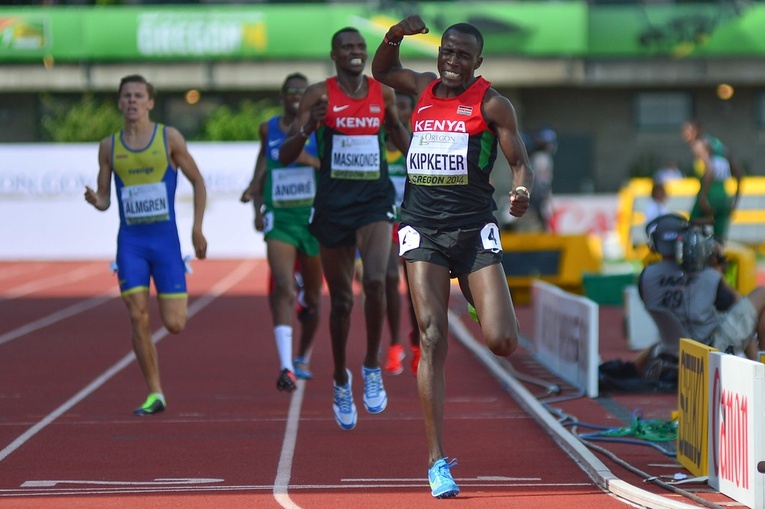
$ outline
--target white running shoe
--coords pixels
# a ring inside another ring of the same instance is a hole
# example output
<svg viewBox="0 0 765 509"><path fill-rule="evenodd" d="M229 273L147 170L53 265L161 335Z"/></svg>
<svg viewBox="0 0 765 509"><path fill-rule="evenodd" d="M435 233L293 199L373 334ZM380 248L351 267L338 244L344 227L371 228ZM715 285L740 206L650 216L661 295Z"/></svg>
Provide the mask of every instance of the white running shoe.
<svg viewBox="0 0 765 509"><path fill-rule="evenodd" d="M387 394L383 386L382 376L380 368L368 368L362 365L362 374L364 378L364 392L363 401L367 411L372 414L376 414L381 412L387 407Z"/></svg>
<svg viewBox="0 0 765 509"><path fill-rule="evenodd" d="M349 370L347 370L348 382L343 386L338 386L333 383L334 391L334 395L333 410L336 421L341 428L345 430L351 430L356 426L357 420L357 410L353 400L351 388L352 376Z"/></svg>

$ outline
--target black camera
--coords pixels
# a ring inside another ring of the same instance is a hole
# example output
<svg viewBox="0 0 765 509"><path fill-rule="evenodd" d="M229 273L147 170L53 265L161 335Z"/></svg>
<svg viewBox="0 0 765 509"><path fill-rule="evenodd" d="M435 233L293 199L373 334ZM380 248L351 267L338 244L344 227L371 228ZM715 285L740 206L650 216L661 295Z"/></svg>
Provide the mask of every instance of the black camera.
<svg viewBox="0 0 765 509"><path fill-rule="evenodd" d="M708 225L695 225L691 224L682 232L678 236L675 246L675 257L677 262L681 264L684 270L689 273L698 272L711 265L718 255L716 242Z"/></svg>

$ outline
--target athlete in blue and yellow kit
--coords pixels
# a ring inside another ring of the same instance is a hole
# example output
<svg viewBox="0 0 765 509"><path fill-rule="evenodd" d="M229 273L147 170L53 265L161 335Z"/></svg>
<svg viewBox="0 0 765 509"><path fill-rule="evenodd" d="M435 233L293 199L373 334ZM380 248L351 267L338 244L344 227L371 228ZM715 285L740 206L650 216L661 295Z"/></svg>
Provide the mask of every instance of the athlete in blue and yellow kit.
<svg viewBox="0 0 765 509"><path fill-rule="evenodd" d="M438 76L431 72L415 72L400 65L399 48L405 36L427 33L428 29L419 16L412 16L391 27L376 52L372 67L373 77L401 92L419 97L411 118L413 133L407 156L407 177L399 233L401 255L406 260L410 289L420 332L421 356L417 375L418 389L423 409L428 449L428 475L432 495L437 498L454 497L460 492L449 470L457 461L447 461L442 442L445 392L444 366L447 354L450 278L457 278L463 294L476 309L484 340L494 355L507 356L517 347L519 328L502 264L502 251L490 177L499 147L509 163L513 176L513 187L510 193L510 215L521 217L528 209L533 177L524 146L519 135L516 114L511 102L491 87L490 83L474 73L482 64L483 36L473 25L462 23L450 26L443 32L437 60Z"/></svg>
<svg viewBox="0 0 765 509"><path fill-rule="evenodd" d="M366 324L366 353L361 370L365 388L363 400L367 411L373 414L381 413L387 405L387 394L383 386L378 356L385 313L385 276L394 219L394 189L388 175L384 136L386 130L400 149L405 150L410 136L399 120L393 90L364 75L363 71L368 57L366 42L357 29L348 26L332 35L331 54L337 75L310 86L303 96L296 117L280 150L280 163L289 164L296 160L309 136L316 131L320 166L311 220L309 228L320 243L320 254L331 301L329 323L334 365L334 395L333 410L337 424L346 431L356 426L357 414L351 391L352 376L346 365L346 348L354 299L352 284L357 247L363 264L364 311Z"/></svg>
<svg viewBox="0 0 765 509"><path fill-rule="evenodd" d="M316 170L319 164L316 154L316 138L311 136L295 164L285 167L278 162L279 149L294 118L301 98L308 84L306 76L295 72L286 77L281 90L281 100L284 113L273 117L259 126L261 143L255 166L254 176L241 198L242 202L253 202L255 210L255 229L264 233L272 284L269 289L269 302L274 328L274 335L280 363L280 373L276 383L278 390L290 392L296 389L296 378L310 379L313 375L308 368L307 355L319 323L319 309L323 279L318 242L307 229L316 188ZM301 331L297 357L293 360L292 355L295 270L297 260L300 272L302 299L299 316Z"/></svg>
<svg viewBox="0 0 765 509"><path fill-rule="evenodd" d="M149 318L149 300L150 278L154 281L158 297L160 315L165 328L173 334L184 330L187 316L187 294L184 262L182 258L176 223L174 203L178 169L188 178L193 188L194 220L192 230L192 240L197 259L205 259L207 243L202 231L206 194L204 181L195 162L188 151L185 140L177 129L152 122L149 115L154 106L154 88L141 75L129 75L120 81L118 105L124 116L124 129L102 140L99 147L99 169L96 191L86 186L85 200L100 211L109 209L111 196L111 179L113 173L119 207L120 225L117 242L117 262L120 291L130 315L132 345L150 393L142 406L134 410L135 415L147 415L165 411L166 401L161 387L156 349L151 337Z"/></svg>

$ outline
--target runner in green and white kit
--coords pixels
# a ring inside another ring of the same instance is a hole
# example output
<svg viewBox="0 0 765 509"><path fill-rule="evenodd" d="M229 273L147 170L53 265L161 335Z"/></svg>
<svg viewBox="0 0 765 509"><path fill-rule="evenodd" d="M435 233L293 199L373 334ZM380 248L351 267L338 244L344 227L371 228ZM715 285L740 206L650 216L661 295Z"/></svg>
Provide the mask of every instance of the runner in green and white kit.
<svg viewBox="0 0 765 509"><path fill-rule="evenodd" d="M308 83L305 76L296 73L288 76L282 85L281 98L284 109L284 115L274 117L260 125L261 148L256 163L254 177L240 199L244 202L252 201L255 207L255 229L263 232L267 247L267 255L272 278L269 299L274 325L274 332L280 363L280 374L277 380L277 389L288 392L295 389L296 377L311 378L313 374L308 370L306 358L318 325L322 274L318 243L307 228L316 187L316 169L319 163L316 157L316 139L311 137L294 164L285 167L278 162L279 149L294 118L297 107ZM297 261L303 285L300 318L302 327L297 359L292 360L293 310L295 306L295 269Z"/></svg>

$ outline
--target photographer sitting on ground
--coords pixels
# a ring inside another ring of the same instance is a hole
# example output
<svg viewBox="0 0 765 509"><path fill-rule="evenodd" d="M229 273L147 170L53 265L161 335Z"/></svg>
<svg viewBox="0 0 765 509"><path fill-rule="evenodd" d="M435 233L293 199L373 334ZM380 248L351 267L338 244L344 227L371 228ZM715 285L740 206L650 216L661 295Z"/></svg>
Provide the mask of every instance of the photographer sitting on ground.
<svg viewBox="0 0 765 509"><path fill-rule="evenodd" d="M744 352L749 359L756 359L758 351L765 349L765 287L758 287L744 298L728 284L720 270L714 266L718 253L716 242L701 226L690 224L679 214L666 214L651 221L646 227L650 248L662 256L661 261L645 266L639 278L638 289L646 308L657 323L661 338L658 344L641 353L635 364L644 377L650 378L657 359L666 362L669 357L677 358L679 351L679 341L681 337L689 338L728 353Z"/></svg>

